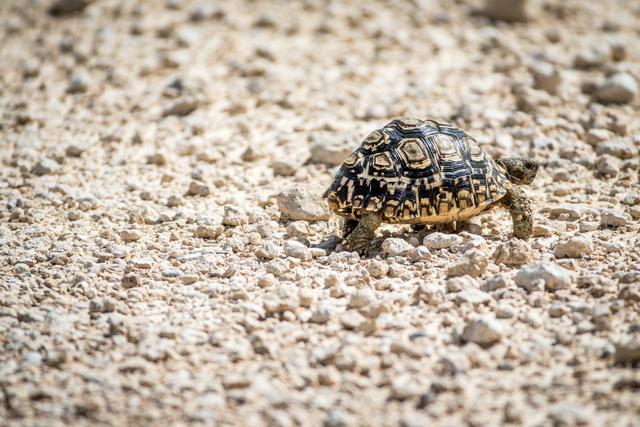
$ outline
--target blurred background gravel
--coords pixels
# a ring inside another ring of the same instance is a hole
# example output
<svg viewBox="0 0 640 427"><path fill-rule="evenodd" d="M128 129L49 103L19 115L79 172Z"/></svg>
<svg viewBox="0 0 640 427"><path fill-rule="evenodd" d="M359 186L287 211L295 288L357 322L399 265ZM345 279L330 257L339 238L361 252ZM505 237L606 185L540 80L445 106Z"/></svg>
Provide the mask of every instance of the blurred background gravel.
<svg viewBox="0 0 640 427"><path fill-rule="evenodd" d="M640 159L640 8L636 1L520 0L454 1L243 1L3 0L0 5L0 425L249 425L253 426L452 425L636 425L640 416L640 315ZM527 155L541 161L542 169L528 192L535 208L535 237L526 242L511 238L510 217L499 211L478 217L469 232L416 234L407 227L383 227L371 260L334 250L339 226L319 197L341 162L370 131L399 116L437 119L465 128L492 156Z"/></svg>

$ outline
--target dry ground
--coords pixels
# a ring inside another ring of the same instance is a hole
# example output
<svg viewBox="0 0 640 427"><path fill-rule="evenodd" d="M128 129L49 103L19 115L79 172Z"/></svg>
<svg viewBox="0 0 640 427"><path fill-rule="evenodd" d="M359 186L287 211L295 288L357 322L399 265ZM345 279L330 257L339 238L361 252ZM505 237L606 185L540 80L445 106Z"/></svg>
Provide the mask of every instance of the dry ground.
<svg viewBox="0 0 640 427"><path fill-rule="evenodd" d="M534 3L526 23L494 22L478 13L481 3L460 1L154 1L96 0L79 13L51 15L48 1L0 1L0 425L248 425L252 426L453 425L639 425L640 355L640 223L639 148L640 10L634 1L547 1ZM383 227L369 259L334 250L339 223L329 216L320 197L342 159L371 131L397 116L433 118L466 128L492 156L529 155L542 162L541 171L528 191L535 211L535 236L526 243L512 238L509 215L499 211L480 216L468 232L457 234L414 233L407 227ZM290 206L296 197L303 198L301 207Z"/></svg>

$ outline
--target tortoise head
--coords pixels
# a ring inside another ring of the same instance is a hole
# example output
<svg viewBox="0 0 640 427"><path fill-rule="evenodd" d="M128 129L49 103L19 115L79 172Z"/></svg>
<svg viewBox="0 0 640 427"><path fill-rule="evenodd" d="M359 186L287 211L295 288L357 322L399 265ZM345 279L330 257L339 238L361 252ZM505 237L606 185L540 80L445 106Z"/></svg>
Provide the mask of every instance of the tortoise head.
<svg viewBox="0 0 640 427"><path fill-rule="evenodd" d="M495 162L504 169L507 177L512 184L523 185L531 184L537 173L539 165L538 162L532 159L523 157L513 157L511 158L499 159Z"/></svg>

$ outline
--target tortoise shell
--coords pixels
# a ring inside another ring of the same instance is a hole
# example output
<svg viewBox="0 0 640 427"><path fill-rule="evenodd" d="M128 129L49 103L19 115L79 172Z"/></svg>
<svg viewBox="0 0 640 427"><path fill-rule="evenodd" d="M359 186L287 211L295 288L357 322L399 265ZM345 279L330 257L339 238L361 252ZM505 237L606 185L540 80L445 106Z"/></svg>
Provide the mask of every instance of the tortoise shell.
<svg viewBox="0 0 640 427"><path fill-rule="evenodd" d="M344 162L324 195L328 200L329 208L339 215L356 220L365 212L383 212L383 221L393 223L427 224L443 223L461 220L474 216L505 195L508 180L503 169L496 164L482 149L474 139L460 129L433 121L404 118L393 120L382 128L371 132L357 149Z"/></svg>

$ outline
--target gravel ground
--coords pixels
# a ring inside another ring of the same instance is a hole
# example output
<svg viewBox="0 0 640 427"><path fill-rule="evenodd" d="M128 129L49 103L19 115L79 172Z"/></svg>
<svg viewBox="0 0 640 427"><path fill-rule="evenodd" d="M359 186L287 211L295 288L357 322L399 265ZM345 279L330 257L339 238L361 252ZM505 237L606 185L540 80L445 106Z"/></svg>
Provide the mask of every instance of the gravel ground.
<svg viewBox="0 0 640 427"><path fill-rule="evenodd" d="M428 425L637 426L640 415L640 187L639 182L640 114L640 9L634 1L521 1L517 0L369 2L38 0L0 2L0 345L0 425L77 425L424 426ZM320 197L342 160L369 132L400 115L452 122L473 134L491 156L528 155L543 165L533 185L527 188L535 211L534 237L525 242L512 238L509 214L499 210L479 216L467 231L452 235L431 230L417 234L405 226L382 226L369 259L337 250L339 219L330 215Z"/></svg>

